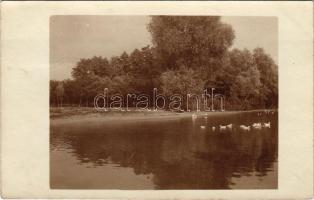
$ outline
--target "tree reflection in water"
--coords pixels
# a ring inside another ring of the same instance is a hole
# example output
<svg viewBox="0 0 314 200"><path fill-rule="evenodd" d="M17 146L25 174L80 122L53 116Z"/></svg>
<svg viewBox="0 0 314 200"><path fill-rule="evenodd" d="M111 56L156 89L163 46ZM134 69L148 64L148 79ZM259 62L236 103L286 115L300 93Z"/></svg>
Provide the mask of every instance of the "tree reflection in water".
<svg viewBox="0 0 314 200"><path fill-rule="evenodd" d="M277 188L277 165L273 166L277 161L278 139L277 114L269 116L257 117L256 113L242 113L203 118L199 118L194 122L189 118L173 120L149 121L132 121L120 123L114 123L98 122L82 124L51 125L51 151L57 151L61 148L66 148L72 151L71 153L79 161L78 165L89 163L96 167L115 164L120 168L133 168L135 175L153 175L152 181L156 189L229 189L234 185L233 178L250 177L250 176L265 177L271 171L276 171L275 176L271 177L272 183L264 188ZM236 128L231 131L219 132L212 132L209 127L232 123L237 126L241 124L248 125L258 121L271 121L272 125L271 129L254 130L246 132ZM247 189L261 188L257 185L247 183ZM56 169L51 167L51 179L54 179L54 173ZM206 125L207 129L201 130L199 125ZM116 189L125 189L116 185ZM69 184L68 188L76 188ZM68 175L64 174L64 179Z"/></svg>

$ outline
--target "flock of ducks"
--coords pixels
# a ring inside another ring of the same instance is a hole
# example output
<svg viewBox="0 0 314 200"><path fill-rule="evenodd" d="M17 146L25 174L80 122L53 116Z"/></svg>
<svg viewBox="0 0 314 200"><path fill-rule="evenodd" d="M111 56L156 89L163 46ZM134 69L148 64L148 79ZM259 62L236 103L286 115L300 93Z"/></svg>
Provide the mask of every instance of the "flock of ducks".
<svg viewBox="0 0 314 200"><path fill-rule="evenodd" d="M261 130L263 128L271 128L271 122L269 122L263 123L259 122L257 123L253 123L253 124L248 126L244 125L239 125L238 127L242 130L246 131L250 131L252 129ZM234 124L229 124L227 125L219 125L218 127L212 126L211 129L212 131L216 131L216 129L220 131L231 130L234 128L236 128ZM271 114L273 115L275 113L272 111L265 110L264 113L268 115ZM194 114L192 115L192 119L196 119L198 115ZM206 126L202 125L199 127L202 129L206 129ZM260 116L262 115L262 112L258 112L257 115ZM207 119L207 115L205 115L205 119Z"/></svg>
<svg viewBox="0 0 314 200"><path fill-rule="evenodd" d="M266 110L262 112L258 112L257 114L258 116L262 116L263 112L267 115L271 115L269 114L273 115L275 112L274 111Z"/></svg>
<svg viewBox="0 0 314 200"><path fill-rule="evenodd" d="M271 123L269 122L265 123L254 123L250 126L242 125L239 126L240 129L246 131L250 131L251 129L255 129L259 130L263 128L271 128ZM219 129L220 131L231 130L235 127L233 124L230 124L226 125L219 125L219 127L212 126L212 128L211 126L212 131L216 131L214 130ZM202 125L199 127L202 129L206 129L206 126Z"/></svg>

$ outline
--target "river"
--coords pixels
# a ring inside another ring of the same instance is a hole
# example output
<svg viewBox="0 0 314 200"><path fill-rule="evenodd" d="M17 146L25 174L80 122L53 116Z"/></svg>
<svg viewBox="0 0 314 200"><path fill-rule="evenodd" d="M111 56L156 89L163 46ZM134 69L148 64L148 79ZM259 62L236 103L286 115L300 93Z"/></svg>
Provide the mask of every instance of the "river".
<svg viewBox="0 0 314 200"><path fill-rule="evenodd" d="M50 128L50 185L52 189L276 189L278 182L278 113L274 112L258 114L258 112L239 112L239 113L199 116L195 119L191 117L177 118L166 120L159 119L153 120L97 120L85 122L83 121L67 123L51 123ZM264 127L260 129L243 130L238 126L243 125L247 126L259 122L270 122L272 127ZM218 125L233 124L231 128L220 130ZM215 131L211 128L215 126Z"/></svg>

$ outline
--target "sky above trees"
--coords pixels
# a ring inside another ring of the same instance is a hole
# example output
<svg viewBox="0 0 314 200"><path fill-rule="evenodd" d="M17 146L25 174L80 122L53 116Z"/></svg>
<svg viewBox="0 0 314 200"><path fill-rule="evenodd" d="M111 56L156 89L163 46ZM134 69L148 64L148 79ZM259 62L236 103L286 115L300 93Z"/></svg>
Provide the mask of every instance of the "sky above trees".
<svg viewBox="0 0 314 200"><path fill-rule="evenodd" d="M139 49L143 47L151 44L151 35L147 29L147 25L151 19L147 16L91 16L52 16L50 24L50 79L59 80L70 78L72 69L81 58L89 58L95 56L100 56L109 58L113 56L119 56L124 50L128 53L132 52L135 48ZM252 50L257 47L262 47L274 60L277 64L278 56L278 30L276 18L268 17L222 17L221 21L230 24L233 28L236 36L233 42L232 48L237 48L241 49L245 48Z"/></svg>

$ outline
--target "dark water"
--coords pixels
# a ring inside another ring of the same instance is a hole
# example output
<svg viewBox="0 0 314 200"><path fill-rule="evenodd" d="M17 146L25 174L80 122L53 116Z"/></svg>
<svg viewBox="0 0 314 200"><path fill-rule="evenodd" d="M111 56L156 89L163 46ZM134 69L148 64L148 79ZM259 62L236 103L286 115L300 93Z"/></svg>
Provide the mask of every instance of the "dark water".
<svg viewBox="0 0 314 200"><path fill-rule="evenodd" d="M200 117L193 121L191 117L172 120L148 120L118 121L113 122L95 121L60 124L51 123L50 168L50 184L53 189L193 189L272 189L277 188L278 169L277 165L278 139L277 113L259 116L255 111L250 113L226 114L206 118ZM249 125L255 122L267 122L271 121L271 128L247 131L241 130L238 126L242 124ZM225 131L211 131L212 126L224 125L233 123L233 129ZM201 124L207 127L201 130Z"/></svg>

